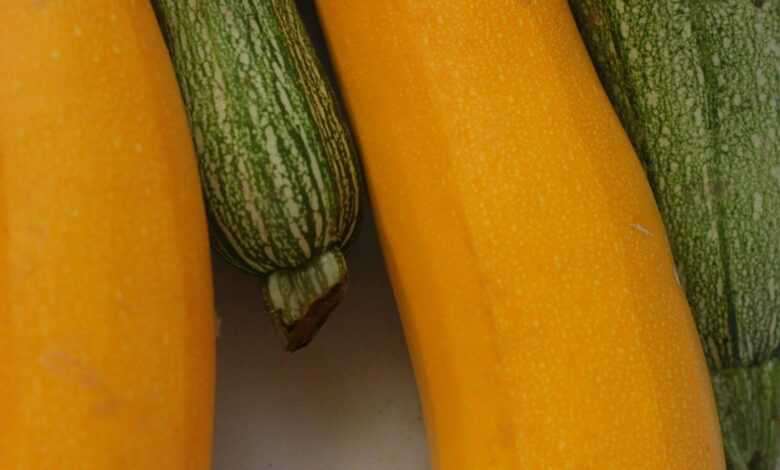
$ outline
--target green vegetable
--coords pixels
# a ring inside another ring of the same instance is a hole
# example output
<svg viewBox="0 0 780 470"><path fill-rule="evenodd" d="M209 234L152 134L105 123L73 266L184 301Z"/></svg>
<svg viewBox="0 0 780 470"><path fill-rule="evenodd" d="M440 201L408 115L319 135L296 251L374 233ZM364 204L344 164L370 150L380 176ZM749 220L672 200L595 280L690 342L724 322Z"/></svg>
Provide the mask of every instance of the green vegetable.
<svg viewBox="0 0 780 470"><path fill-rule="evenodd" d="M155 0L156 9L172 55L192 127L215 245L229 261L248 272L265 275L264 297L291 350L307 345L343 294L347 273L342 249L354 233L359 215L361 176L351 136L292 0Z"/></svg>

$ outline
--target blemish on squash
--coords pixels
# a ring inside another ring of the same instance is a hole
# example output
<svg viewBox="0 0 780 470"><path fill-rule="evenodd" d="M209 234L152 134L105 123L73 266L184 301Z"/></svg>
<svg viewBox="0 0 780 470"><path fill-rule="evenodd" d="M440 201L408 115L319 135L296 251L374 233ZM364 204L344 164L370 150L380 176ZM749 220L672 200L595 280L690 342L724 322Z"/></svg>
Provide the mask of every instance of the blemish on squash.
<svg viewBox="0 0 780 470"><path fill-rule="evenodd" d="M638 223L637 223L629 225L633 228L638 231L644 235L649 237L653 235L652 232L642 225Z"/></svg>
<svg viewBox="0 0 780 470"><path fill-rule="evenodd" d="M60 349L54 349L40 355L37 362L46 370L59 379L71 383L88 392L94 398L91 408L92 413L97 416L107 416L114 413L118 406L118 398L105 382L97 370L86 364L74 355Z"/></svg>

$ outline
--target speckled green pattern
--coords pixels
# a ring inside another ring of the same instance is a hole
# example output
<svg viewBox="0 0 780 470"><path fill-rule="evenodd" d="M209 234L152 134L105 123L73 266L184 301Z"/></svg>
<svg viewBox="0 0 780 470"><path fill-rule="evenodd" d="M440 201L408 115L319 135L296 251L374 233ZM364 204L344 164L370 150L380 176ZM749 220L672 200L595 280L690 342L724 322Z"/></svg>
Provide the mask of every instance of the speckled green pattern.
<svg viewBox="0 0 780 470"><path fill-rule="evenodd" d="M155 5L173 60L188 111L216 245L230 262L249 272L263 274L309 267L311 260L329 251L338 252L352 236L358 220L361 178L352 140L335 100L333 92L320 67L292 0L155 0ZM295 294L299 296L317 295L312 292Z"/></svg>
<svg viewBox="0 0 780 470"><path fill-rule="evenodd" d="M780 137L780 0L569 0L606 89L645 166L670 237L679 272L694 312L709 365L713 371L758 365L767 360L780 345ZM735 396L717 396L721 403L736 403ZM727 438L738 431L723 427ZM754 391L776 397L775 390Z"/></svg>

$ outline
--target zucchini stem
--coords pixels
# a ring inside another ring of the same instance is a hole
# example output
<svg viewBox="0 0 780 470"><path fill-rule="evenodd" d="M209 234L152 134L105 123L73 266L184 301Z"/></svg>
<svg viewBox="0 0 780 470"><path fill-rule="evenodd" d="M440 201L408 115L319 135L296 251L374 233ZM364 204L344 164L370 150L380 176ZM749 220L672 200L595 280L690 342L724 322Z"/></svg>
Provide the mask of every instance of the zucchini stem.
<svg viewBox="0 0 780 470"><path fill-rule="evenodd" d="M306 264L296 269L274 271L266 278L263 288L266 305L273 321L282 332L286 340L287 351L295 351L305 346L313 339L335 307L340 303L346 290L347 280L347 266L343 255L339 249L335 248L314 258Z"/></svg>

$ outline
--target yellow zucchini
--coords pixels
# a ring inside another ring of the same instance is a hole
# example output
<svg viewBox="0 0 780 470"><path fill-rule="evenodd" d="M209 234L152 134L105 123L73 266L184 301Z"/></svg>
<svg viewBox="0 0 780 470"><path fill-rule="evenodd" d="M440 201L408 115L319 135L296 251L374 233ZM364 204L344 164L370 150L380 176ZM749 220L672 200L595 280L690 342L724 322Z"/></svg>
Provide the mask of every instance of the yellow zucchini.
<svg viewBox="0 0 780 470"><path fill-rule="evenodd" d="M215 338L212 287L207 232L194 152L174 74L151 7L142 0L72 0L64 1L8 1L0 3L0 71L0 275L0 468L5 470L108 469L208 470L212 433Z"/></svg>
<svg viewBox="0 0 780 470"><path fill-rule="evenodd" d="M435 468L466 470L503 469L723 469L724 463L713 397L703 353L685 297L676 279L668 241L643 170L601 87L565 0L429 0L424 2L316 0L360 146L387 264L401 311L421 393Z"/></svg>

